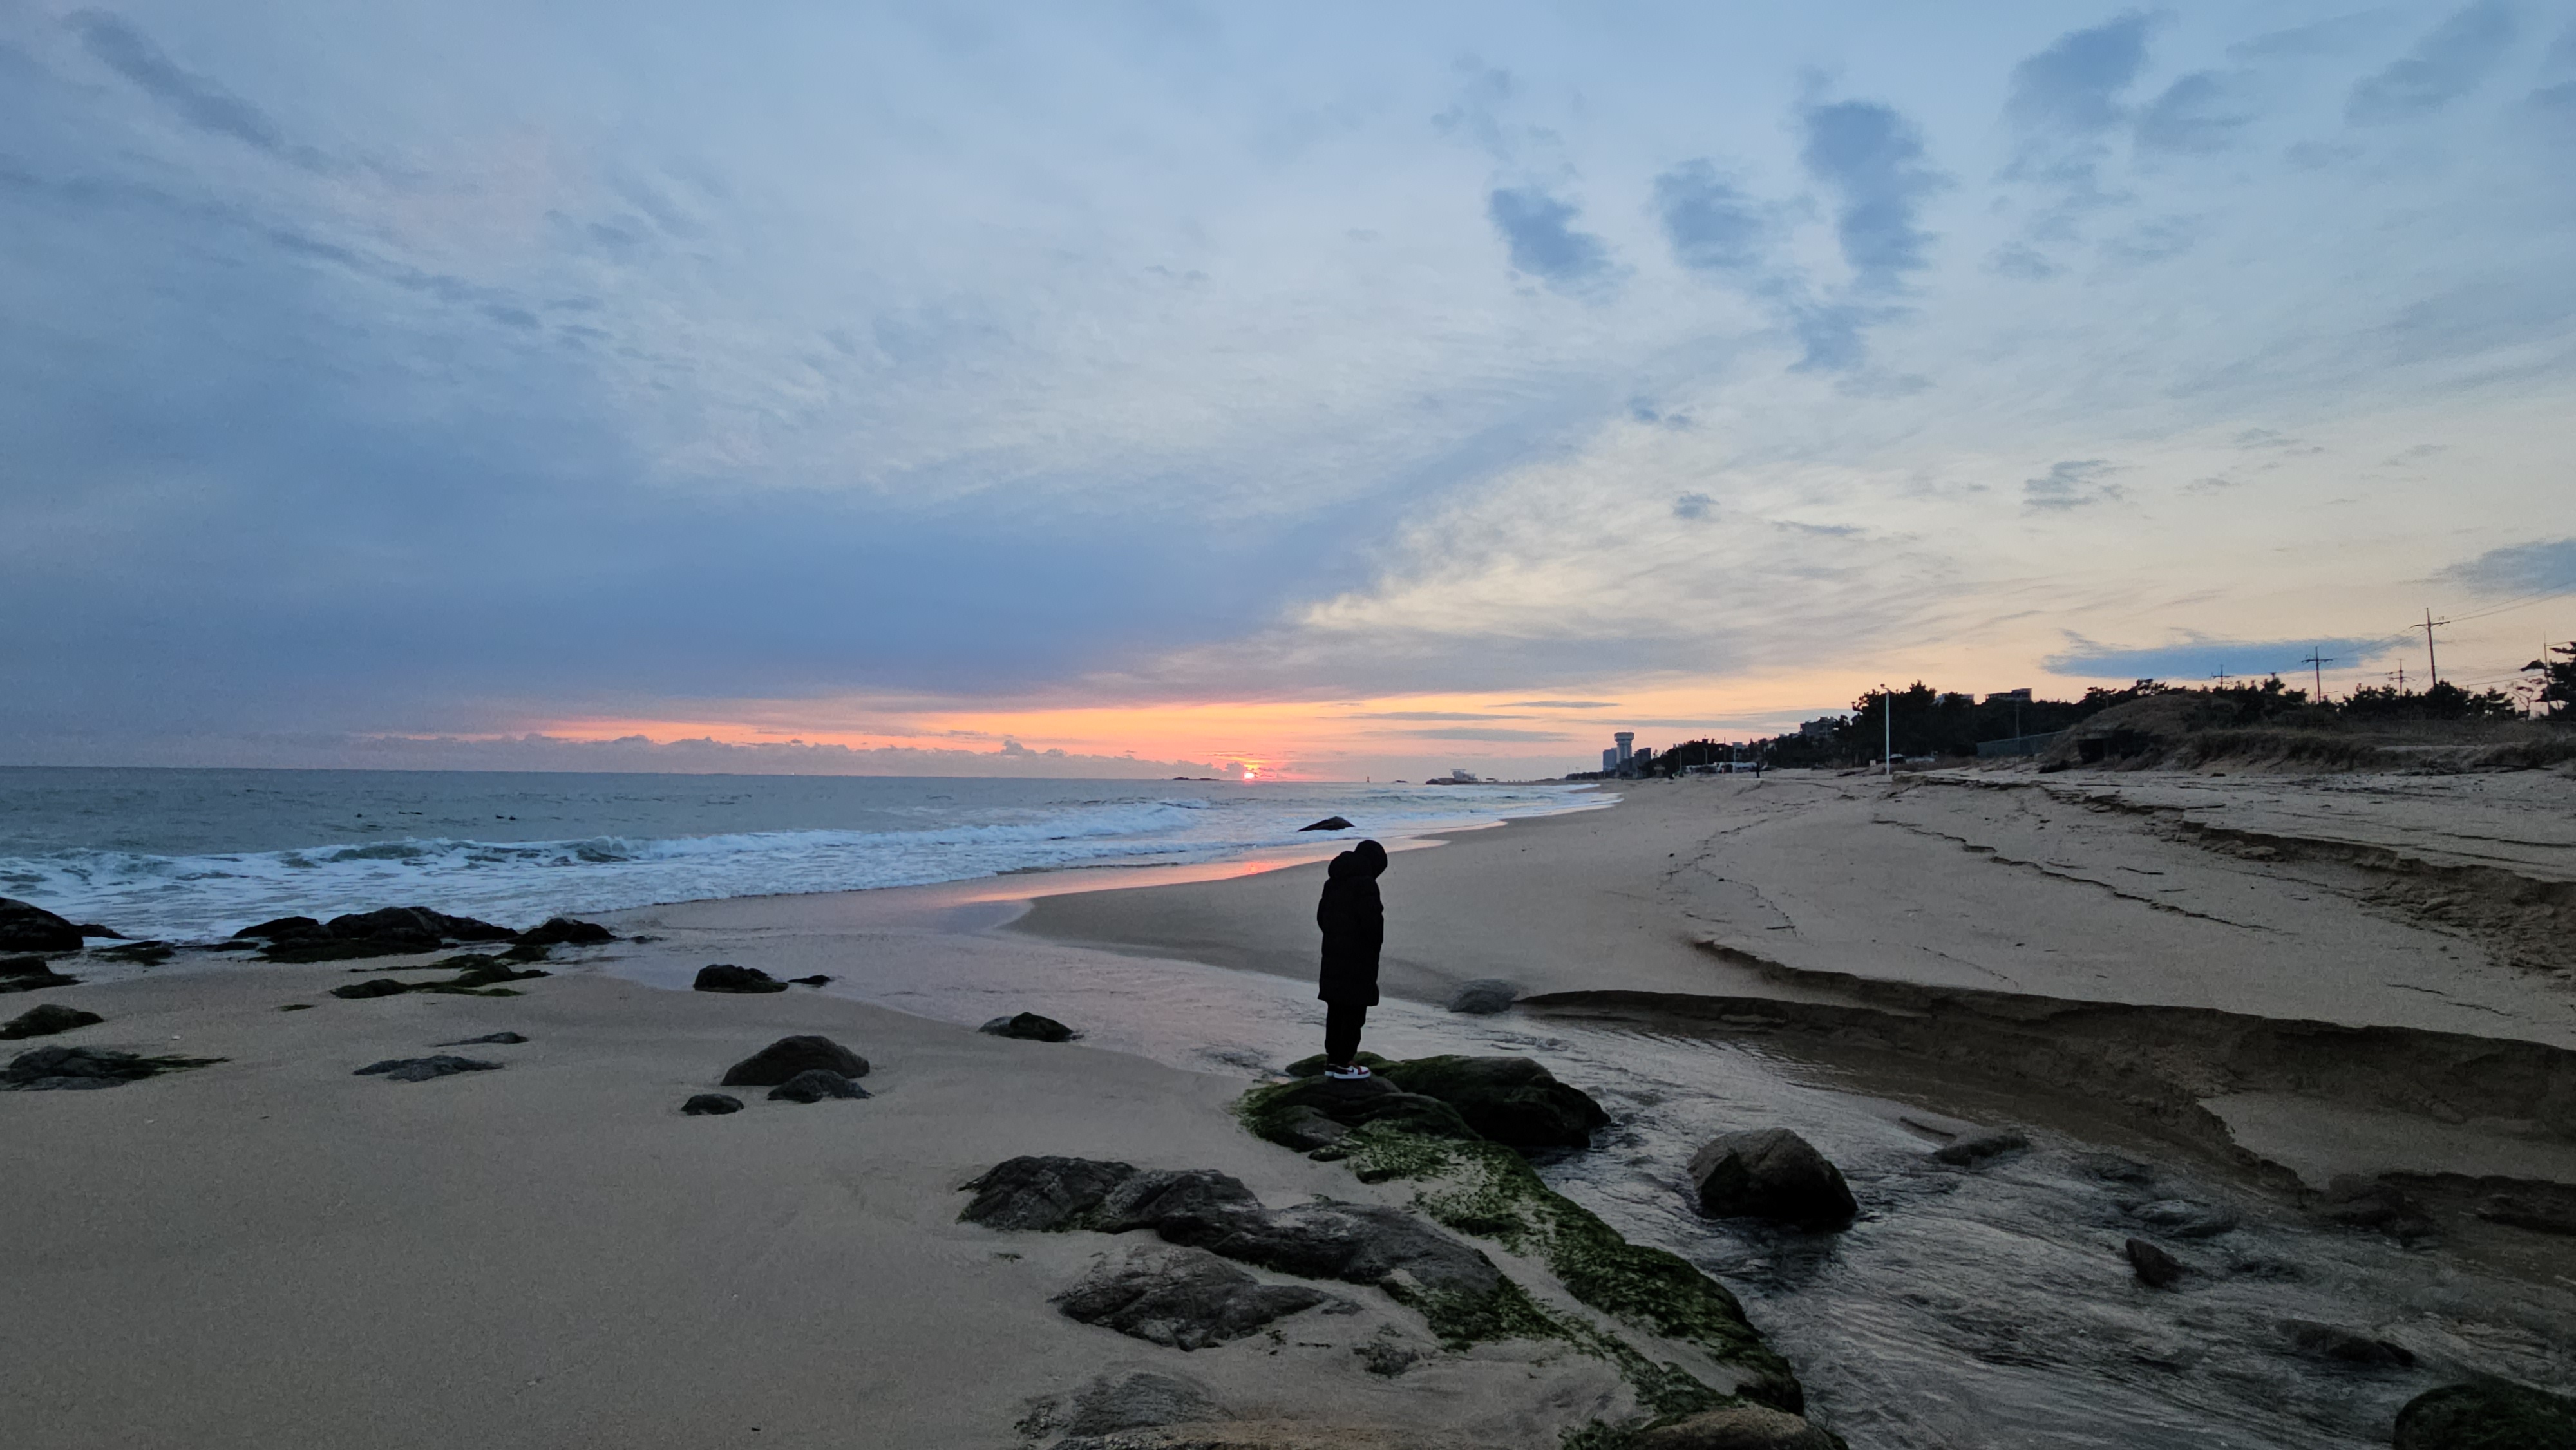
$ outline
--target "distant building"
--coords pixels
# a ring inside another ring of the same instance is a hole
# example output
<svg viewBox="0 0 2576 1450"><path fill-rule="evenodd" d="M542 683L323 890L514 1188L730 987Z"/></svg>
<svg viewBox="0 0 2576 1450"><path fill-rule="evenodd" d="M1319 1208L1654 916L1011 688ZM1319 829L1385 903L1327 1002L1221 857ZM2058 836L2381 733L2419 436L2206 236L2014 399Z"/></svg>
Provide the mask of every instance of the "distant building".
<svg viewBox="0 0 2576 1450"><path fill-rule="evenodd" d="M1989 693L1984 698L1985 704L2012 703L2026 704L2032 702L2032 690L2027 687Z"/></svg>
<svg viewBox="0 0 2576 1450"><path fill-rule="evenodd" d="M1634 732L1621 731L1614 734L1616 761L1621 765L1628 763L1633 756Z"/></svg>
<svg viewBox="0 0 2576 1450"><path fill-rule="evenodd" d="M1799 736L1806 738L1828 738L1834 736L1843 722L1833 717L1824 717L1803 722L1799 727Z"/></svg>
<svg viewBox="0 0 2576 1450"><path fill-rule="evenodd" d="M1605 773L1615 772L1619 764L1617 748L1613 747L1603 749L1601 760L1601 770Z"/></svg>

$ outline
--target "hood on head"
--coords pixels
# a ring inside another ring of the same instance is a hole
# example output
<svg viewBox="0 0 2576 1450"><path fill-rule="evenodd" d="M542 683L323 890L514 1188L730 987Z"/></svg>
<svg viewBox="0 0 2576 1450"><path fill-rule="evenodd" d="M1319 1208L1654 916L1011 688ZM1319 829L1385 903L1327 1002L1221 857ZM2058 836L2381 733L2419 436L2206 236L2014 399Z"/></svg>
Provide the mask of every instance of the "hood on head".
<svg viewBox="0 0 2576 1450"><path fill-rule="evenodd" d="M1357 868L1370 878L1380 876L1388 866L1388 857L1384 848L1371 838L1358 843L1346 854L1356 859Z"/></svg>

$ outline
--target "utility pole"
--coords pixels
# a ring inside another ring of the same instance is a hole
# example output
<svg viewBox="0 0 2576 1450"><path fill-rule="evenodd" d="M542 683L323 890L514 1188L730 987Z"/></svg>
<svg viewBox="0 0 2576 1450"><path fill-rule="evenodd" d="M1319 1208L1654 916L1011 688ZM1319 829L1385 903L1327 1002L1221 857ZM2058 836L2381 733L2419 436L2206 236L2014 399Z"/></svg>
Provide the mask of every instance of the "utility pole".
<svg viewBox="0 0 2576 1450"><path fill-rule="evenodd" d="M2422 627L2427 635L2428 651L2428 660L2433 685L2437 687L2440 682L2438 671L2438 660L2435 654L2434 631L2437 627L2443 627L2449 625L2448 619L2435 621L2428 607L2425 612L2425 621Z"/></svg>
<svg viewBox="0 0 2576 1450"><path fill-rule="evenodd" d="M1883 776L1892 779L1892 693L1883 682L1881 689L1881 700L1884 732L1883 755Z"/></svg>
<svg viewBox="0 0 2576 1450"><path fill-rule="evenodd" d="M2305 662L2311 663L2316 692L2312 703L2323 703L2325 698L2322 686L2322 664L2336 661L2331 657L2322 657L2317 647L2312 644L2312 652Z"/></svg>

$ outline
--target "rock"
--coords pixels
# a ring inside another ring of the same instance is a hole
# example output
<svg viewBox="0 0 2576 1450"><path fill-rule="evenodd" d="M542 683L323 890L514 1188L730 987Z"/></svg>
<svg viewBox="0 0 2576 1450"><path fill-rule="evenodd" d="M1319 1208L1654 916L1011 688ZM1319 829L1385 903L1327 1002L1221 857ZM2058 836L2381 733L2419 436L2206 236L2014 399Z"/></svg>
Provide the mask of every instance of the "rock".
<svg viewBox="0 0 2576 1450"><path fill-rule="evenodd" d="M2027 1149L2030 1143L2024 1133L2011 1129L1995 1129L1966 1135L1932 1152L1930 1156L1937 1161L1956 1166L1973 1166L2002 1155Z"/></svg>
<svg viewBox="0 0 2576 1450"><path fill-rule="evenodd" d="M329 993L336 997L355 1000L371 999L403 994L412 990L412 984L384 977L372 977L367 980L331 988Z"/></svg>
<svg viewBox="0 0 2576 1450"><path fill-rule="evenodd" d="M83 941L80 929L63 917L27 902L0 897L0 951L39 952L71 952L81 950Z"/></svg>
<svg viewBox="0 0 2576 1450"><path fill-rule="evenodd" d="M1800 1416L1758 1405L1740 1404L1703 1412L1675 1423L1639 1432L1631 1442L1636 1450L1846 1450L1840 1438L1814 1426Z"/></svg>
<svg viewBox="0 0 2576 1450"><path fill-rule="evenodd" d="M2179 1199L2168 1199L2130 1206L2126 1211L2135 1219L2175 1237L2186 1238L2210 1237L2233 1230L2239 1222L2235 1214L2224 1207Z"/></svg>
<svg viewBox="0 0 2576 1450"><path fill-rule="evenodd" d="M692 1096L683 1104L681 1110L684 1115L722 1115L743 1111L744 1105L741 1100L730 1095L717 1093L701 1093Z"/></svg>
<svg viewBox="0 0 2576 1450"><path fill-rule="evenodd" d="M1378 1335L1365 1344L1354 1347L1353 1352L1360 1357L1367 1372L1386 1378L1398 1377L1427 1356L1423 1349L1404 1343L1389 1326L1382 1326Z"/></svg>
<svg viewBox="0 0 2576 1450"><path fill-rule="evenodd" d="M420 1058L384 1060L356 1070L352 1075L381 1075L392 1081L418 1082L461 1073L500 1070L503 1064L443 1054Z"/></svg>
<svg viewBox="0 0 2576 1450"><path fill-rule="evenodd" d="M317 919L307 916L290 916L271 920L243 928L232 934L234 940L257 939L267 940L311 935L323 932L323 924Z"/></svg>
<svg viewBox="0 0 2576 1450"><path fill-rule="evenodd" d="M2493 1378L2433 1389L2409 1401L2396 1415L2394 1450L2563 1450L2576 1443L2576 1401Z"/></svg>
<svg viewBox="0 0 2576 1450"><path fill-rule="evenodd" d="M2395 1185L2354 1175L2336 1175L2317 1203L2317 1213L2328 1221L2350 1227L2373 1229L2405 1242L2432 1238L2438 1229L2426 1208Z"/></svg>
<svg viewBox="0 0 2576 1450"><path fill-rule="evenodd" d="M0 959L0 994L38 990L58 986L76 985L79 979L54 972L45 958L35 956Z"/></svg>
<svg viewBox="0 0 2576 1450"><path fill-rule="evenodd" d="M1482 1252L1400 1208L1314 1202L1285 1209L1174 1215L1155 1225L1162 1238L1281 1273L1360 1284L1383 1284L1399 1272L1430 1292L1482 1298L1501 1286L1500 1273Z"/></svg>
<svg viewBox="0 0 2576 1450"><path fill-rule="evenodd" d="M1783 1128L1725 1134L1701 1148L1689 1165L1702 1212L1718 1217L1751 1217L1813 1230L1838 1230L1850 1225L1858 1209L1841 1172L1800 1136Z"/></svg>
<svg viewBox="0 0 2576 1450"><path fill-rule="evenodd" d="M1081 1226L1111 1190L1137 1173L1130 1164L1055 1156L1023 1156L1004 1161L963 1186L977 1195L960 1214L960 1220L1006 1230L1057 1231Z"/></svg>
<svg viewBox="0 0 2576 1450"><path fill-rule="evenodd" d="M165 942L156 940L126 942L116 946L92 949L90 955L103 959L131 962L147 966L158 965L171 959L175 954L175 949Z"/></svg>
<svg viewBox="0 0 2576 1450"><path fill-rule="evenodd" d="M1055 1043L1068 1041L1075 1035L1069 1027L1050 1018L1024 1011L1009 1016L997 1017L984 1023L979 1029L981 1033L1010 1038Z"/></svg>
<svg viewBox="0 0 2576 1450"><path fill-rule="evenodd" d="M1206 1251L1162 1245L1133 1245L1102 1263L1053 1301L1067 1317L1176 1349L1194 1350L1250 1335L1274 1321L1324 1303L1331 1296L1303 1285L1271 1285Z"/></svg>
<svg viewBox="0 0 2576 1450"><path fill-rule="evenodd" d="M1516 984L1502 979L1485 978L1462 982L1448 998L1446 1005L1451 1012L1473 1015L1491 1015L1505 1011L1517 1001L1520 992Z"/></svg>
<svg viewBox="0 0 2576 1450"><path fill-rule="evenodd" d="M1104 1375L1077 1389L1070 1398L1069 1416L1061 1427L1070 1436L1094 1437L1129 1430L1215 1419L1224 1413L1203 1386L1182 1377L1155 1371L1139 1371L1121 1375Z"/></svg>
<svg viewBox="0 0 2576 1450"><path fill-rule="evenodd" d="M510 1031L502 1031L476 1037L434 1044L438 1046L479 1045L514 1045L526 1043L529 1039L518 1033Z"/></svg>
<svg viewBox="0 0 2576 1450"><path fill-rule="evenodd" d="M867 1061L851 1050L819 1034L783 1037L728 1069L720 1081L721 1086L779 1086L808 1069L821 1068L852 1078L864 1077L871 1069Z"/></svg>
<svg viewBox="0 0 2576 1450"><path fill-rule="evenodd" d="M1262 1131L1269 1140L1300 1151L1312 1151L1333 1146L1352 1131L1309 1105L1296 1105L1267 1120Z"/></svg>
<svg viewBox="0 0 2576 1450"><path fill-rule="evenodd" d="M2279 1326L2290 1347L2302 1355L2368 1368L2404 1368L2413 1366L2416 1356L2401 1346L2338 1327L2304 1319L2284 1319Z"/></svg>
<svg viewBox="0 0 2576 1450"><path fill-rule="evenodd" d="M1451 1106L1478 1136L1514 1147L1589 1147L1591 1132L1609 1122L1608 1114L1589 1096L1555 1079L1543 1066L1526 1057L1445 1055L1390 1063L1374 1072L1401 1090L1435 1098Z"/></svg>
<svg viewBox="0 0 2576 1450"><path fill-rule="evenodd" d="M817 974L788 980L793 983L818 988L831 982L834 978L828 975Z"/></svg>
<svg viewBox="0 0 2576 1450"><path fill-rule="evenodd" d="M1454 1108L1434 1097L1405 1092L1386 1079L1377 1077L1350 1082L1312 1076L1267 1091L1251 1115L1251 1125L1260 1136L1290 1146L1312 1146L1313 1133L1301 1127L1316 1114L1349 1129L1375 1123L1428 1136L1463 1141L1478 1141L1479 1135Z"/></svg>
<svg viewBox="0 0 2576 1450"><path fill-rule="evenodd" d="M438 950L442 944L434 938L410 936L354 939L338 938L325 933L273 939L259 951L262 959L273 963L300 964L363 959L395 955L419 955Z"/></svg>
<svg viewBox="0 0 2576 1450"><path fill-rule="evenodd" d="M365 913L346 914L329 920L325 927L333 936L350 939L401 937L424 937L436 941L512 941L519 935L508 928L469 917L454 916L419 907L391 907Z"/></svg>
<svg viewBox="0 0 2576 1450"><path fill-rule="evenodd" d="M2132 1237L2125 1241L2123 1251L2137 1279L2151 1288L2168 1288L2187 1272L2183 1264L2161 1248L2144 1240Z"/></svg>
<svg viewBox="0 0 2576 1450"><path fill-rule="evenodd" d="M104 1088L166 1072L207 1065L223 1060L174 1057L144 1058L132 1053L100 1048L50 1046L23 1052L0 1072L0 1084L18 1090L75 1090Z"/></svg>
<svg viewBox="0 0 2576 1450"><path fill-rule="evenodd" d="M124 934L100 924L94 923L76 924L75 929L85 938L96 938L124 940Z"/></svg>
<svg viewBox="0 0 2576 1450"><path fill-rule="evenodd" d="M105 1020L99 1014L46 1002L0 1025L0 1040L14 1040L56 1034L84 1026L100 1024Z"/></svg>
<svg viewBox="0 0 2576 1450"><path fill-rule="evenodd" d="M503 958L477 953L465 953L433 964L434 969L455 969L459 974L447 982L414 984L414 990L441 992L471 992L505 982L546 977L550 973L530 968L516 968Z"/></svg>
<svg viewBox="0 0 2576 1450"><path fill-rule="evenodd" d="M520 945L591 945L616 941L616 937L606 927L561 916L554 916L537 926L517 934Z"/></svg>
<svg viewBox="0 0 2576 1450"><path fill-rule="evenodd" d="M844 1074L823 1068L814 1068L799 1073L767 1094L769 1100L812 1103L827 1099L859 1099L869 1097L869 1093Z"/></svg>
<svg viewBox="0 0 2576 1450"><path fill-rule="evenodd" d="M1300 828L1300 832L1325 831L1340 831L1354 828L1354 823L1338 815L1334 815Z"/></svg>
<svg viewBox="0 0 2576 1450"><path fill-rule="evenodd" d="M1082 1226L1111 1234L1155 1226L1185 1216L1203 1218L1240 1210L1260 1211L1259 1199L1238 1179L1214 1170L1157 1170L1138 1171L1111 1186L1082 1218Z"/></svg>
<svg viewBox="0 0 2576 1450"><path fill-rule="evenodd" d="M784 992L788 984L770 978L764 971L731 964L711 964L700 969L693 980L692 989L699 992L745 994Z"/></svg>
<svg viewBox="0 0 2576 1450"><path fill-rule="evenodd" d="M531 963L549 960L551 948L548 944L523 942L512 945L498 956L500 960L513 963Z"/></svg>

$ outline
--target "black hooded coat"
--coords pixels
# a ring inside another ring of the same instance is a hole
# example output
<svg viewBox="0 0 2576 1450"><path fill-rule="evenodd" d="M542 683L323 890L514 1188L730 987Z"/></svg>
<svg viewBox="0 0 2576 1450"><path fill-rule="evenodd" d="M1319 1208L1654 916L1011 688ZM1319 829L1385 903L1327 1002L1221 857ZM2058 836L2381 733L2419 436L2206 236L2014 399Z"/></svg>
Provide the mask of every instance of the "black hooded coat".
<svg viewBox="0 0 2576 1450"><path fill-rule="evenodd" d="M1387 867L1387 852L1374 840L1364 840L1332 861L1315 916L1323 935L1318 997L1328 1003L1365 1006L1379 1003L1377 982L1383 934L1383 907L1376 879Z"/></svg>

